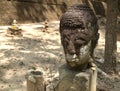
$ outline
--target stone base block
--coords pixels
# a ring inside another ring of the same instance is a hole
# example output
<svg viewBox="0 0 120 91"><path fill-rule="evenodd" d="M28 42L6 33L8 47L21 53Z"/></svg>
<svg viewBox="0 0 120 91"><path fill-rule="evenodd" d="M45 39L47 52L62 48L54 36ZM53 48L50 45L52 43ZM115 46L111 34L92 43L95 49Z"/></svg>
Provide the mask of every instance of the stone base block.
<svg viewBox="0 0 120 91"><path fill-rule="evenodd" d="M83 71L78 71L67 69L69 68L65 65L62 65L59 69L59 74L60 80L56 87L55 86L55 91L96 91L96 85L97 71L96 66L92 68L87 69Z"/></svg>

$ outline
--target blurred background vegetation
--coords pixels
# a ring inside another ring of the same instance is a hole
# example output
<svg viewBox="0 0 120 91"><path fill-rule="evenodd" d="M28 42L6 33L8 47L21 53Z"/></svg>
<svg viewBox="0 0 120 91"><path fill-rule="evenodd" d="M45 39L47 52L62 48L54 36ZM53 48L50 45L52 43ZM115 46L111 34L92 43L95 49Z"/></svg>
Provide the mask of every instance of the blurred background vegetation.
<svg viewBox="0 0 120 91"><path fill-rule="evenodd" d="M1 0L0 3L0 25L10 25L14 18L15 19L20 23L26 23L30 22L28 23L41 22L47 20L45 19L52 20L59 20L60 16L72 5L77 3L81 3L83 1L81 0ZM105 17L106 13L106 3L104 2L99 2L99 0L89 0L89 2L88 2L92 9L94 10L96 14L101 16L104 17ZM118 0L119 11L118 15L120 15L120 0ZM103 0L101 1L106 1L104 0Z"/></svg>

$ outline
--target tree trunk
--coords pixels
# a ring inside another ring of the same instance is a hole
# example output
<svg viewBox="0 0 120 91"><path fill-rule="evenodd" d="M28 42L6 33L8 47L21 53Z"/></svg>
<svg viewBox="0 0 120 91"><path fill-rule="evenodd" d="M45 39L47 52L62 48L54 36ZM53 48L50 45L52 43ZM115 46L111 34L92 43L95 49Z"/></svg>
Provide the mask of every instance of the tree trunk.
<svg viewBox="0 0 120 91"><path fill-rule="evenodd" d="M106 28L105 43L105 65L104 63L105 72L109 74L115 73L117 72L116 69L116 60L117 46L116 32L117 18L117 8L118 0L107 0L107 12L106 19L107 17Z"/></svg>

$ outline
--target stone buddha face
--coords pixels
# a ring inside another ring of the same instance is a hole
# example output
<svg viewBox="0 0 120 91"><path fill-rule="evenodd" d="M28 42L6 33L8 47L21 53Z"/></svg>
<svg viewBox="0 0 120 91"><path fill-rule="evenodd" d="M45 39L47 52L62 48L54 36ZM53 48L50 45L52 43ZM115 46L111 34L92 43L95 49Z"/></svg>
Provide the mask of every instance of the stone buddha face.
<svg viewBox="0 0 120 91"><path fill-rule="evenodd" d="M90 7L85 4L75 4L77 5L73 5L68 11L63 14L60 20L60 29L61 43L62 43L65 54L65 58L67 63L69 67L74 68L78 68L83 66L84 65L88 64L90 57L93 57L93 53L94 49L95 48L99 37L98 30L97 19L94 13Z"/></svg>
<svg viewBox="0 0 120 91"><path fill-rule="evenodd" d="M90 56L90 52L91 40L90 42L91 37L91 33L90 31L85 29L86 28L82 28L80 29L68 30L64 30L62 31L61 40L65 54L65 58L67 63L70 68L76 68L88 63Z"/></svg>

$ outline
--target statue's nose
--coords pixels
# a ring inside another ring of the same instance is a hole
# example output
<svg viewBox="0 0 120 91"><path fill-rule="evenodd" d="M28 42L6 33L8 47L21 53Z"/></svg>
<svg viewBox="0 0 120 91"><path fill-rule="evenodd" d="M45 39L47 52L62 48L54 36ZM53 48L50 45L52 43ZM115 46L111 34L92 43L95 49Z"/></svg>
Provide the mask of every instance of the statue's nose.
<svg viewBox="0 0 120 91"><path fill-rule="evenodd" d="M70 54L72 55L76 53L74 45L72 41L70 41L68 45L68 50L69 54Z"/></svg>
<svg viewBox="0 0 120 91"><path fill-rule="evenodd" d="M69 54L73 55L74 53L75 55L75 50L73 49L71 50L69 50Z"/></svg>

